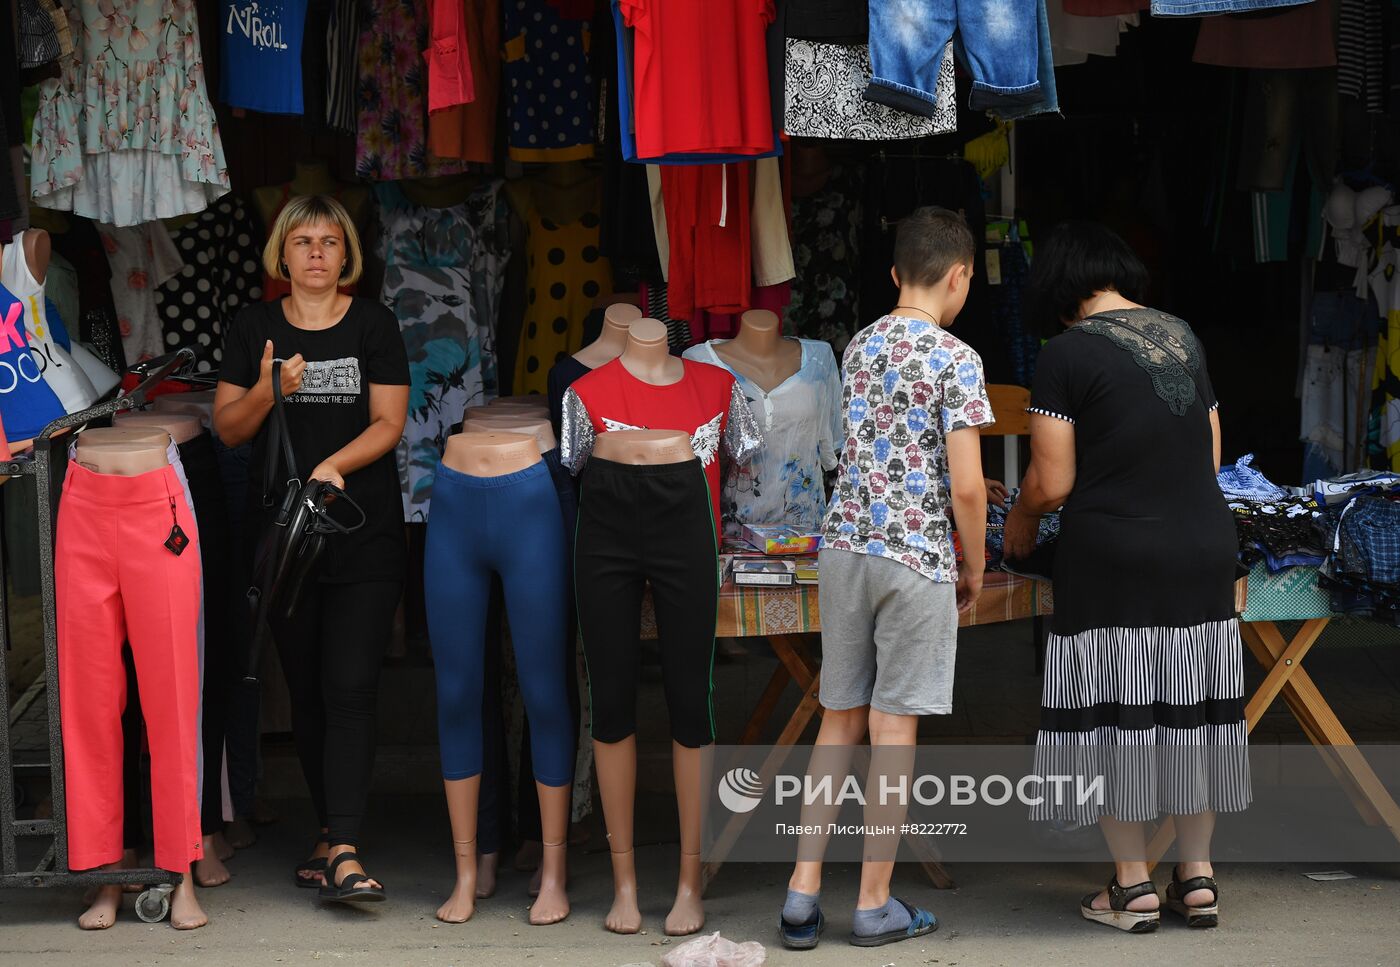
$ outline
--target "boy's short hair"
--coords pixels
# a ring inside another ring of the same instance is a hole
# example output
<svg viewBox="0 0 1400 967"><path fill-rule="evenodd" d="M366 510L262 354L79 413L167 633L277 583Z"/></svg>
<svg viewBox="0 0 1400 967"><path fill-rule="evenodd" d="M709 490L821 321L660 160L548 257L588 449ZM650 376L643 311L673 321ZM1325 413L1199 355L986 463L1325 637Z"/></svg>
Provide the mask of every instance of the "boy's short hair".
<svg viewBox="0 0 1400 967"><path fill-rule="evenodd" d="M924 206L899 221L894 248L894 265L901 285L931 286L937 283L957 264L972 265L976 254L976 243L964 217L960 213L936 206Z"/></svg>

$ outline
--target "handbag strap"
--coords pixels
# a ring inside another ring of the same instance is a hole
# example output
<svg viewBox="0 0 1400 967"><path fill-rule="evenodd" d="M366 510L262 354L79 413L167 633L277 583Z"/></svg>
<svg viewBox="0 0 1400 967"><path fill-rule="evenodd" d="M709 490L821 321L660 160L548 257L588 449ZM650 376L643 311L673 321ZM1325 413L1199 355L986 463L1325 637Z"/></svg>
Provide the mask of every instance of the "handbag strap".
<svg viewBox="0 0 1400 967"><path fill-rule="evenodd" d="M279 456L287 474L286 482L293 493L300 489L301 484L286 417L285 402L280 379L283 360L273 359L271 377L274 401L270 419L269 435L264 461L263 490L265 506L272 506L272 496L277 479Z"/></svg>

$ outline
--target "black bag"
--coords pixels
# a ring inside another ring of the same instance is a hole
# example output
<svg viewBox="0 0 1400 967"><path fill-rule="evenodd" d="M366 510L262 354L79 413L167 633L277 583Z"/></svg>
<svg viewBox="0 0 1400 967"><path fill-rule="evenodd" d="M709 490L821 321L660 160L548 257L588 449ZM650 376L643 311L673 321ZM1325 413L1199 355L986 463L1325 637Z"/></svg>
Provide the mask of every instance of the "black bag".
<svg viewBox="0 0 1400 967"><path fill-rule="evenodd" d="M362 527L367 519L361 507L341 489L324 481L301 481L288 429L280 378L282 360L274 360L272 370L274 400L263 471L263 502L265 507L277 509L260 539L254 559L253 582L246 595L253 622L254 635L245 681L256 682L261 649L268 633L267 618L275 612L291 618L305 582L312 573L330 534L350 534ZM327 510L332 500L349 506L359 518L349 526L334 519ZM277 482L280 459L286 477L280 488Z"/></svg>

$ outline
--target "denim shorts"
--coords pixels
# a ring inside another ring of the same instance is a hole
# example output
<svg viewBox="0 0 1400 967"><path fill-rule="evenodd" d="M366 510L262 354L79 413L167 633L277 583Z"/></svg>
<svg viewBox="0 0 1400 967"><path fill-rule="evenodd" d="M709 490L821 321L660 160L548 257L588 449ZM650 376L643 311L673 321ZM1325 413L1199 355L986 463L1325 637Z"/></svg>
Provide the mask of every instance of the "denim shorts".
<svg viewBox="0 0 1400 967"><path fill-rule="evenodd" d="M1155 17L1191 17L1252 11L1301 5L1313 0L1151 0L1151 15Z"/></svg>

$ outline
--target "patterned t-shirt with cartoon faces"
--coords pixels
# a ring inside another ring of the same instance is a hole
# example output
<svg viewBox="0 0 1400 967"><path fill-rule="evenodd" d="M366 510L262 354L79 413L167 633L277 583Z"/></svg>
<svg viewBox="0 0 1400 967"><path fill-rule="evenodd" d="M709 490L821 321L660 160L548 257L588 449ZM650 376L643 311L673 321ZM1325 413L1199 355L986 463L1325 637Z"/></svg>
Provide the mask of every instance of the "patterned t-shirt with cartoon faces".
<svg viewBox="0 0 1400 967"><path fill-rule="evenodd" d="M895 560L940 583L955 583L958 576L948 511L950 503L946 441L950 432L993 423L980 356L966 344L929 321L887 315L855 335L843 357L843 446L836 487L823 524L823 548L865 553Z"/></svg>

